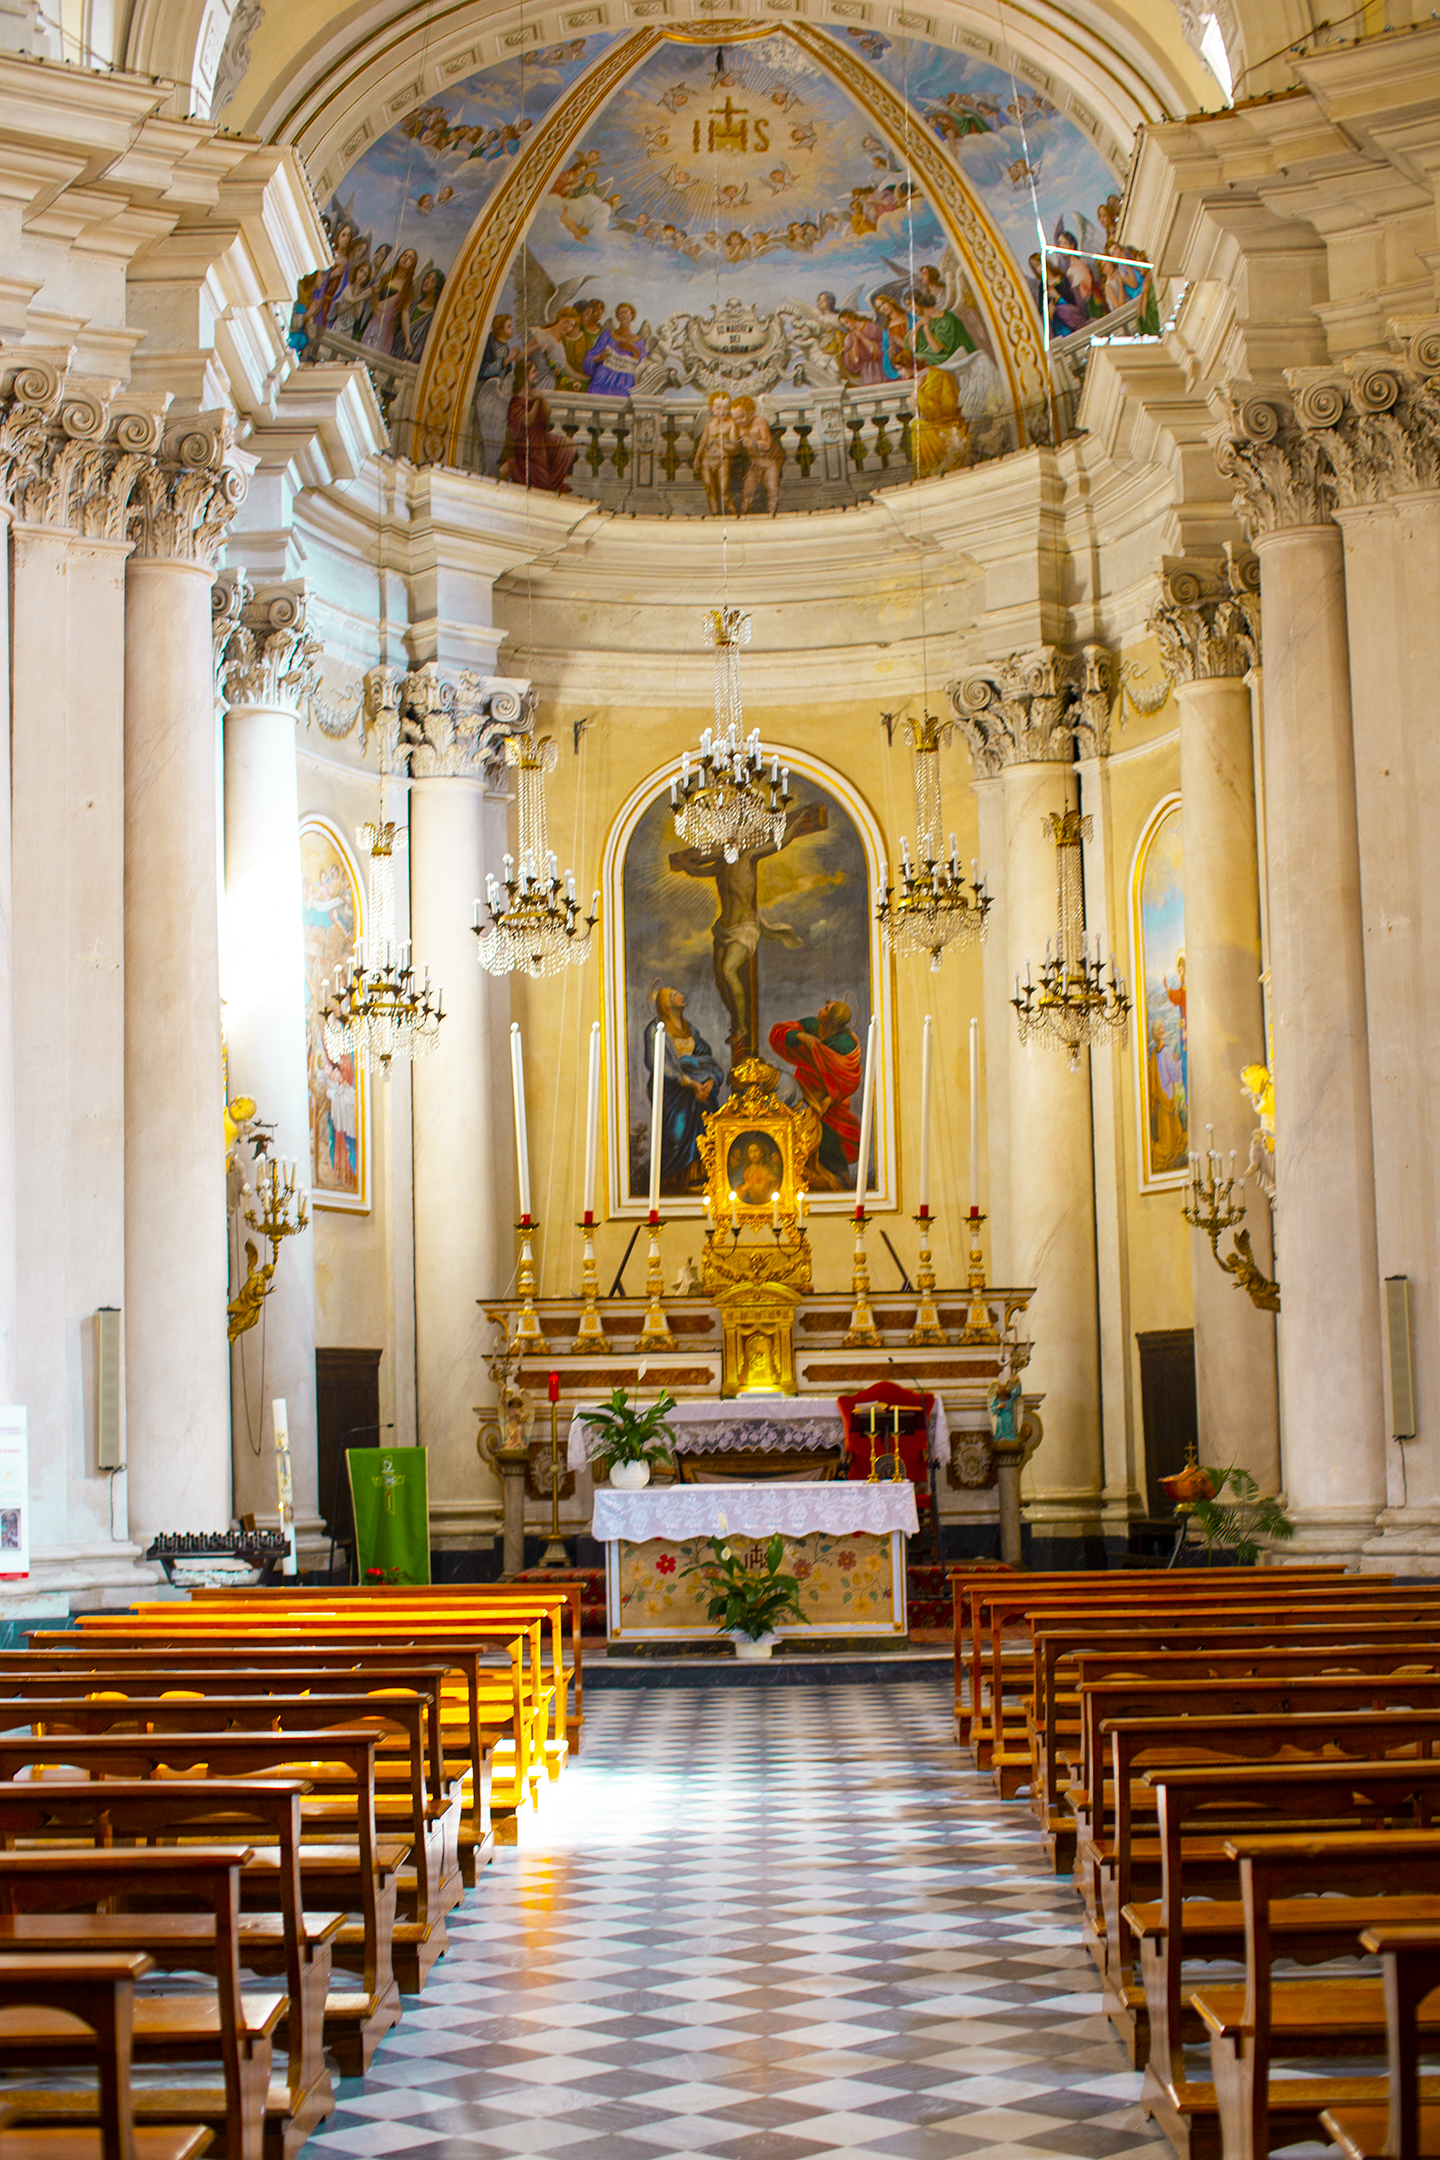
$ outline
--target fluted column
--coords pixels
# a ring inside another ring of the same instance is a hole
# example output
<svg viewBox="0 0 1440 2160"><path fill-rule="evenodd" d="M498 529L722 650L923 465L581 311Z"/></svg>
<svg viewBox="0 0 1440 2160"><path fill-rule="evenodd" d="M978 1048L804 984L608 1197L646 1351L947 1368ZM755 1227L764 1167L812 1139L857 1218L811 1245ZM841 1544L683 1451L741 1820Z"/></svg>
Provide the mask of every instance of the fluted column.
<svg viewBox="0 0 1440 2160"><path fill-rule="evenodd" d="M1180 710L1181 791L1184 867L1189 1130L1192 1149L1216 1148L1246 1161L1255 1117L1241 1089L1241 1067L1266 1058L1261 975L1260 907L1251 698L1245 677L1259 658L1258 568L1253 558L1230 557L1219 568L1187 562L1166 566L1162 602L1151 622ZM1217 1264L1203 1233L1191 1232L1191 1255L1199 1451L1206 1464L1242 1463L1270 1493L1281 1483L1275 1325ZM1270 1212L1263 1192L1248 1188L1246 1225L1258 1265L1268 1275L1274 1270Z"/></svg>
<svg viewBox="0 0 1440 2160"><path fill-rule="evenodd" d="M217 788L211 602L215 556L244 487L222 416L208 415L176 425L135 483L130 528L135 545L125 576L125 1177L126 1387L132 1527L142 1540L160 1528L217 1529L229 1523L232 1508L226 1327L227 1271L219 977Z"/></svg>
<svg viewBox="0 0 1440 2160"><path fill-rule="evenodd" d="M307 632L304 588L289 586L252 591L241 572L213 589L217 674L224 706L225 1040L230 1093L254 1098L259 1120L272 1125L274 1152L299 1162L301 1183L308 1189L311 1165L296 741L296 722L317 682L318 641ZM259 1326L238 1338L230 1351L234 1510L274 1517L278 1506L269 1403L278 1396L286 1401L297 1521L301 1533L319 1526L316 1436L314 1226L284 1241Z"/></svg>
<svg viewBox="0 0 1440 2160"><path fill-rule="evenodd" d="M1364 1011L1374 1146L1378 1276L1409 1280L1417 1428L1414 1440L1388 1449L1390 1507L1381 1515L1376 1564L1433 1572L1440 1568L1440 1104L1434 1077L1440 1034L1440 921L1432 889L1433 814L1440 798L1440 391L1401 360L1362 355L1341 378L1297 378L1296 416L1320 446L1333 475L1337 520L1343 530L1365 971Z"/></svg>
<svg viewBox="0 0 1440 2160"><path fill-rule="evenodd" d="M522 685L460 676L462 724L457 725L455 694L430 667L407 677L398 690L402 735L410 766L411 918L415 957L443 987L446 1015L435 1051L414 1067L417 1420L420 1440L428 1450L432 1519L438 1532L472 1544L476 1533L500 1528L501 1496L496 1473L476 1455L476 1405L480 1402L492 1332L480 1302L504 1294L514 1269L514 1156L508 1074L509 987L480 968L471 908L506 851L507 794L497 763L504 734L529 724Z"/></svg>
<svg viewBox="0 0 1440 2160"><path fill-rule="evenodd" d="M1356 1559L1385 1500L1378 1264L1350 678L1341 533L1330 515L1331 487L1321 449L1297 429L1283 398L1232 404L1216 444L1260 560L1264 634L1267 838L1276 1133L1275 1246L1283 1313L1277 1335L1284 1487L1298 1532L1291 1554Z"/></svg>
<svg viewBox="0 0 1440 2160"><path fill-rule="evenodd" d="M1014 1038L1015 1016L1003 1016L1008 1044L1008 1159L991 1162L991 1188L1007 1181L1009 1279L1036 1287L1025 1321L1036 1345L1025 1385L1043 1393L1043 1442L1030 1463L1025 1508L1036 1565L1093 1563L1102 1558L1102 1456L1091 1108L1087 1081L1046 1045L1021 1048ZM1003 898L1004 984L1041 959L1057 927L1056 847L1044 824L1048 816L1076 806L1075 753L1102 748L1108 713L1106 656L1093 646L1073 655L1048 647L964 679L950 693L983 789L998 785L1003 802L1003 851L988 872ZM996 996L994 1026L1006 999Z"/></svg>

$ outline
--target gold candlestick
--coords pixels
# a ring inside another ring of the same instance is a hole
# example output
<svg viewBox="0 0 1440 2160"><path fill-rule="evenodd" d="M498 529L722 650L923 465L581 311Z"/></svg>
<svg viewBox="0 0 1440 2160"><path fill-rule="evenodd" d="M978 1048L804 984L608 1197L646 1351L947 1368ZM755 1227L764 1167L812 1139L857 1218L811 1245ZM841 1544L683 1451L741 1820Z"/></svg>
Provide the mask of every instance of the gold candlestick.
<svg viewBox="0 0 1440 2160"><path fill-rule="evenodd" d="M525 1216L516 1226L520 1241L520 1254L517 1271L517 1286L521 1300L521 1310L512 1316L511 1346L526 1350L544 1350L548 1347L534 1303L536 1280L533 1252L533 1234L538 1225Z"/></svg>
<svg viewBox="0 0 1440 2160"><path fill-rule="evenodd" d="M855 1220L855 1241L852 1278L853 1302L849 1328L842 1340L843 1348L880 1348L880 1338L869 1303L870 1286L865 1238L865 1226L868 1219L862 1210L857 1209Z"/></svg>
<svg viewBox="0 0 1440 2160"><path fill-rule="evenodd" d="M640 1351L673 1350L677 1347L675 1338L669 1327L663 1303L664 1281L661 1267L659 1233L661 1225L659 1216L652 1216L650 1222L646 1285L646 1292L649 1302L638 1344Z"/></svg>
<svg viewBox="0 0 1440 2160"><path fill-rule="evenodd" d="M935 1278L931 1262L930 1227L934 1219L927 1210L923 1209L915 1219L919 1227L919 1255L917 1265L918 1300L914 1325L907 1338L910 1346L943 1346L948 1344L949 1336L941 1325L934 1296Z"/></svg>
<svg viewBox="0 0 1440 2160"><path fill-rule="evenodd" d="M877 1433L876 1429L877 1405L872 1402L869 1407L870 1417L870 1466L866 1482L878 1482L877 1457Z"/></svg>
<svg viewBox="0 0 1440 2160"><path fill-rule="evenodd" d="M891 1482L903 1481L905 1474L900 1444L901 1407L897 1404L893 1408L892 1465Z"/></svg>
<svg viewBox="0 0 1440 2160"><path fill-rule="evenodd" d="M598 1274L595 1253L593 1220L585 1220L580 1225L583 1237L582 1258L582 1289L584 1304L572 1350L576 1354L606 1352L609 1346L598 1307Z"/></svg>
<svg viewBox="0 0 1440 2160"><path fill-rule="evenodd" d="M985 1297L986 1285L985 1264L979 1228L987 1218L973 1207L967 1217L970 1245L967 1281L969 1304L966 1321L958 1337L960 1344L999 1344L999 1332L994 1323Z"/></svg>

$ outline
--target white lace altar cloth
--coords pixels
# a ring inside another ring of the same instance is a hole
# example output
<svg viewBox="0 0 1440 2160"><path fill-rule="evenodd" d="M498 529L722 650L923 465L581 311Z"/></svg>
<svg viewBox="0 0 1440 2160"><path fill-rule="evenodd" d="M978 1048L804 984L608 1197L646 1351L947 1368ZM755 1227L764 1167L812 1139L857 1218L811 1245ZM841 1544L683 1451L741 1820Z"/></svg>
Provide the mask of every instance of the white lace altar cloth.
<svg viewBox="0 0 1440 2160"><path fill-rule="evenodd" d="M749 1538L767 1537L776 1532L795 1540L816 1533L835 1535L917 1533L918 1525L914 1489L909 1480L874 1482L819 1483L739 1482L707 1486L673 1486L627 1491L597 1488L591 1534L600 1543L682 1539L729 1534Z"/></svg>
<svg viewBox="0 0 1440 2160"><path fill-rule="evenodd" d="M843 1445L843 1426L837 1398L773 1396L683 1401L669 1411L666 1422L674 1432L677 1451L686 1455L734 1449L774 1452L809 1449L840 1449ZM945 1464L950 1459L950 1431L942 1399L934 1395L930 1423L930 1456L934 1462ZM567 1466L576 1471L588 1461L586 1407L576 1409L568 1431ZM883 1412L876 1422L882 1439L885 1431Z"/></svg>

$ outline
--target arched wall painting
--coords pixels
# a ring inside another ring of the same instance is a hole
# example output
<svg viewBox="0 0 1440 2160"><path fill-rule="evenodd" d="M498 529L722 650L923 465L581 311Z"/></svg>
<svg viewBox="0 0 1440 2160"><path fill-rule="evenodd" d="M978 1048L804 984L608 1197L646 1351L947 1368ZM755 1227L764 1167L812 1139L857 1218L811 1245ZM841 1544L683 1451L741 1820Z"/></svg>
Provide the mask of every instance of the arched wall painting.
<svg viewBox="0 0 1440 2160"><path fill-rule="evenodd" d="M1181 810L1179 794L1165 798L1150 816L1135 852L1131 891L1140 1185L1144 1192L1183 1184L1188 1171L1188 1044L1185 993L1185 928Z"/></svg>
<svg viewBox="0 0 1440 2160"><path fill-rule="evenodd" d="M369 1103L364 1066L351 1056L333 1060L325 1048L321 1019L327 978L333 985L340 965L349 959L363 924L363 900L357 871L337 830L323 817L304 818L300 831L312 1202L319 1207L355 1211L369 1211Z"/></svg>
<svg viewBox="0 0 1440 2160"><path fill-rule="evenodd" d="M614 827L606 853L606 934L611 1214L643 1214L649 1184L650 1042L658 1010L667 1022L665 1133L661 1188L664 1212L699 1213L704 1181L697 1145L705 1114L726 1099L730 1067L746 1043L780 1071L779 1093L791 1103L808 1099L823 1115L822 1147L807 1180L814 1207L853 1208L864 1042L872 1010L880 1013L884 1044L891 1041L888 984L870 904L880 858L879 835L869 811L837 773L783 749L792 769L792 804L782 845L743 854L734 866L683 844L675 834L666 772L639 789ZM870 1192L891 1205L894 1150L890 1059L881 1055Z"/></svg>

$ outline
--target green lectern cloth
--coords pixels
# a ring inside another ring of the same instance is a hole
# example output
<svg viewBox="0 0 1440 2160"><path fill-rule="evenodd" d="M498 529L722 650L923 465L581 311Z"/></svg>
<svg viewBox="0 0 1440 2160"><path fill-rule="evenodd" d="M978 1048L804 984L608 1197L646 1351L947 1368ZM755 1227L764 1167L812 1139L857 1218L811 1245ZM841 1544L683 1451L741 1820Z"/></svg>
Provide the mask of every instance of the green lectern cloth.
<svg viewBox="0 0 1440 2160"><path fill-rule="evenodd" d="M428 1585L431 1581L428 1524L426 1449L420 1448L351 1449L346 1453L356 1535L357 1572L361 1584L378 1579L406 1584Z"/></svg>

